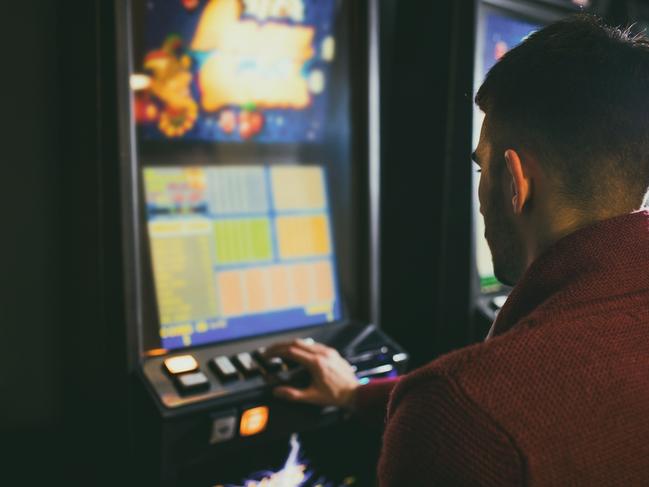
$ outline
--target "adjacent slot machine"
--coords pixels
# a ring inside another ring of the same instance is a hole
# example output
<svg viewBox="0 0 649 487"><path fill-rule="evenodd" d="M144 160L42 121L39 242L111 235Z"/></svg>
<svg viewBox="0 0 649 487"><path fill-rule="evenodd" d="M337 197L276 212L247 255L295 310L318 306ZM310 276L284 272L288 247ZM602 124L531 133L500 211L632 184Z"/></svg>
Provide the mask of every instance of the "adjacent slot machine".
<svg viewBox="0 0 649 487"><path fill-rule="evenodd" d="M516 2L514 7L500 3L479 2L478 7L476 34L476 46L474 80L474 94L478 90L488 71L505 53L543 25L560 18L558 12ZM484 219L479 211L478 190L479 176L477 172L472 176L474 230L473 235L476 279L479 292L476 303L479 317L484 317L485 321L481 328L488 326L495 318L497 312L505 302L509 291L508 287L499 282L494 273L491 253L485 237ZM477 107L474 111L472 137L473 147L477 147L484 115Z"/></svg>
<svg viewBox="0 0 649 487"><path fill-rule="evenodd" d="M477 3L474 81L474 93L476 93L489 70L507 51L520 43L528 36L545 25L575 13L596 11L594 2L590 0L577 0L529 2L518 2L494 0L484 0ZM509 295L510 288L499 281L494 272L491 253L485 238L484 220L479 211L478 191L479 175L474 171L472 179L474 267L473 285L477 292L475 303L476 309L475 328L480 335L485 334ZM476 106L473 113L472 145L477 148L484 115ZM605 6L602 1L597 4L599 11Z"/></svg>
<svg viewBox="0 0 649 487"><path fill-rule="evenodd" d="M477 146L484 114L473 104L473 98L490 68L509 50L517 45L535 31L550 23L580 12L593 13L606 19L611 9L607 0L478 0L458 3L455 13L456 25L474 25L470 34L456 29L452 43L453 58L450 75L454 83L450 94L453 116L448 126L449 144L445 172L447 190L444 196L443 212L442 258L440 280L443 284L438 302L438 319L442 332L451 337L458 335L457 329L467 329L468 342L478 342L484 339L511 289L499 281L494 272L491 253L484 235L485 230L483 218L479 211L478 191L479 175L469 156ZM456 338L454 346L466 345Z"/></svg>
<svg viewBox="0 0 649 487"><path fill-rule="evenodd" d="M335 347L354 365L360 383L405 372L408 355L377 326L378 127L376 3L333 0L131 0L118 3L118 58L120 91L124 249L127 279L129 362L133 375L133 445L141 460L142 481L154 485L369 485L375 466L361 435L351 433L355 427L342 411L281 402L272 398L272 388L278 384L306 385L310 377L296 364L265 358L263 351L270 343L298 338L313 339Z"/></svg>

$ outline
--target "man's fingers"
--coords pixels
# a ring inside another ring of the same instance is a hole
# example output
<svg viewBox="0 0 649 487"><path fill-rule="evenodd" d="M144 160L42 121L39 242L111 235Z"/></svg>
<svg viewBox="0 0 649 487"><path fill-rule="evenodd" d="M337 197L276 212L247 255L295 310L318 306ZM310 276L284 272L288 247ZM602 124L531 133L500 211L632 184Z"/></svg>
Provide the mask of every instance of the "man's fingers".
<svg viewBox="0 0 649 487"><path fill-rule="evenodd" d="M333 351L333 349L320 343L316 342L311 339L297 339L291 342L280 343L270 346L265 352L267 356L280 355L290 348L293 347L311 353L316 353L322 355L327 355Z"/></svg>
<svg viewBox="0 0 649 487"><path fill-rule="evenodd" d="M299 339L294 342L295 346L304 350L317 353L322 355L326 355L332 352L334 350L327 346L312 340L304 339L305 340Z"/></svg>
<svg viewBox="0 0 649 487"><path fill-rule="evenodd" d="M295 340L288 342L282 342L274 344L270 346L264 351L264 355L268 357L276 356L280 356L286 353L291 348L296 348L301 349L305 351L314 352L312 350L302 344L301 341Z"/></svg>
<svg viewBox="0 0 649 487"><path fill-rule="evenodd" d="M289 347L275 350L274 355L282 358L291 360L306 367L312 372L317 370L318 355L312 352L306 351L300 348L291 345Z"/></svg>
<svg viewBox="0 0 649 487"><path fill-rule="evenodd" d="M270 357L277 356L291 346L291 342L280 342L269 346L265 349L264 354L265 356Z"/></svg>
<svg viewBox="0 0 649 487"><path fill-rule="evenodd" d="M285 386L278 386L273 390L273 394L277 397L283 399L314 404L318 404L317 397L317 392L314 388L301 389Z"/></svg>
<svg viewBox="0 0 649 487"><path fill-rule="evenodd" d="M303 401L306 395L304 390L286 386L278 386L273 390L273 394L277 397L290 400L297 401Z"/></svg>

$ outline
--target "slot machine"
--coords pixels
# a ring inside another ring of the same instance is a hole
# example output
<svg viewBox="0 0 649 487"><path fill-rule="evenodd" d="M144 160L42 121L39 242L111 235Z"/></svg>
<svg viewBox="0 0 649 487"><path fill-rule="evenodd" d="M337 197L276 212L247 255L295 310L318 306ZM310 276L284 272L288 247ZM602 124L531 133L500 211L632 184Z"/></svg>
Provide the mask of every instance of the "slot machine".
<svg viewBox="0 0 649 487"><path fill-rule="evenodd" d="M370 485L376 462L353 423L342 410L287 403L272 398L272 388L279 384L306 385L310 378L297 364L265 358L264 351L271 343L299 338L316 340L336 348L353 365L360 383L404 373L409 355L377 326L379 187L377 3L333 0L132 0L117 3L117 53L119 90L122 211L129 367L133 376L131 425L134 453L141 467L142 483L162 485Z"/></svg>

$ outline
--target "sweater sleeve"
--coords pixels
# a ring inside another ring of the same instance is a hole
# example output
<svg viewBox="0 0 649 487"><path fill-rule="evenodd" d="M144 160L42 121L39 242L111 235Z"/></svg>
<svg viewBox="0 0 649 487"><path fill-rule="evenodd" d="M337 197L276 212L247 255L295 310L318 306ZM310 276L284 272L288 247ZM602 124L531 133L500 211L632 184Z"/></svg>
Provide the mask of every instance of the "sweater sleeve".
<svg viewBox="0 0 649 487"><path fill-rule="evenodd" d="M385 379L377 379L369 383L358 388L355 400L354 407L355 414L362 422L369 426L384 427L387 411L387 407L391 393L395 386L398 382L400 378L387 378Z"/></svg>
<svg viewBox="0 0 649 487"><path fill-rule="evenodd" d="M430 377L425 381L414 382L407 379L402 381L392 395L379 465L378 475L380 487L456 485L506 486L522 485L524 472L519 452L507 434L462 393L459 387L451 380L445 377Z"/></svg>

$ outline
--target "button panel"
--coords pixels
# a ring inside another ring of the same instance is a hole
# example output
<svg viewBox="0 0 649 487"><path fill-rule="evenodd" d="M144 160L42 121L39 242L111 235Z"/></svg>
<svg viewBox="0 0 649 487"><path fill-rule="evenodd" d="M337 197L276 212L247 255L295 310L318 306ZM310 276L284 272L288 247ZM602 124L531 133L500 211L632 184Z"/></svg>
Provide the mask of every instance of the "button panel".
<svg viewBox="0 0 649 487"><path fill-rule="evenodd" d="M311 381L310 375L304 367L289 359L283 359L279 357L266 357L264 346L250 353L242 352L232 357L220 356L210 359L208 364L222 384L236 382L229 387L236 391L245 386L245 379L251 379L262 374L270 385L287 384L300 388L308 387ZM164 367L174 380L177 388L181 394L187 394L210 388L210 383L208 377L198 369L198 363L192 355L183 355L166 359L163 363ZM358 355L348 358L359 379L383 376L394 371L394 365L385 363L388 350L384 345L380 349L366 351ZM395 355L393 360L394 364L406 358L405 354L400 354L404 356Z"/></svg>
<svg viewBox="0 0 649 487"><path fill-rule="evenodd" d="M269 339L236 343L205 345L185 350L162 351L147 356L142 363L142 372L162 406L170 410L213 400L205 424L204 440L206 445L212 432L212 415L218 411L214 408L235 406L240 397L252 406L257 400L267 400L276 386L286 384L297 387L307 386L311 377L303 366L284 357L274 358L264 355L270 348L263 350L271 340L281 340L277 336ZM390 364L395 368L387 374L395 374L404 371L408 356L377 332L378 337L368 342L366 330L352 323L349 328L328 336L322 343L335 343L343 356L350 360L356 359L356 373L362 376L359 380L370 380L376 375L385 375L383 365ZM242 410L237 412L237 437ZM184 356L181 362L167 360ZM196 366L196 370L187 370Z"/></svg>

